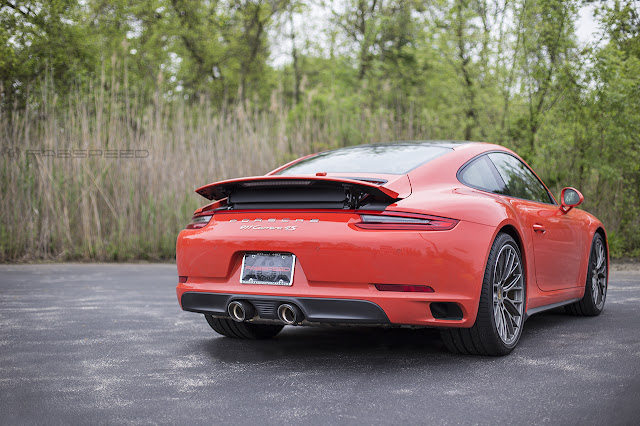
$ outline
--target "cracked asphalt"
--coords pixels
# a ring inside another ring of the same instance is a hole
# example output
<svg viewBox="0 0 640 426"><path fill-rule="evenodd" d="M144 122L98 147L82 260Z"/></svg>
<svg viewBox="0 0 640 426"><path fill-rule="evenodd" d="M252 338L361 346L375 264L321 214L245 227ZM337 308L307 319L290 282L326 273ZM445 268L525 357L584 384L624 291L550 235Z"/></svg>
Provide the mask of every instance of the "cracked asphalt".
<svg viewBox="0 0 640 426"><path fill-rule="evenodd" d="M217 336L207 325L202 315L180 311L175 295L176 271L174 265L119 264L57 264L49 265L0 265L0 424L393 424L397 423L420 424L637 424L640 414L640 270L612 271L604 314L593 318L572 317L558 311L536 315L527 321L519 347L509 356L498 358L455 356L446 351L434 330L428 330L288 327L271 341L239 341Z"/></svg>

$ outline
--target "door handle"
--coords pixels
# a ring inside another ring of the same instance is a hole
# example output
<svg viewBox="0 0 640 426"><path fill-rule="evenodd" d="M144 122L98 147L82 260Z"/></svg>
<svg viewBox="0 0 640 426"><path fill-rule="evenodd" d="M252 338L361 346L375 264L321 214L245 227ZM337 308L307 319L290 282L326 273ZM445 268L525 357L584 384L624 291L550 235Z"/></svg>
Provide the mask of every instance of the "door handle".
<svg viewBox="0 0 640 426"><path fill-rule="evenodd" d="M533 227L533 229L535 232L544 233L546 232L546 228L543 225L539 224L534 224Z"/></svg>

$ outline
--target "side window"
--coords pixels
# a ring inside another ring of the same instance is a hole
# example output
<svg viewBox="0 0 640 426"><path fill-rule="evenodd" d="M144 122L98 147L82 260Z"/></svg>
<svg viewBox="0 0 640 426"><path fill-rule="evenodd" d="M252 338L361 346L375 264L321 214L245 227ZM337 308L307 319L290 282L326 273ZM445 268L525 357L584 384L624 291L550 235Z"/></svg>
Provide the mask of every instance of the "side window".
<svg viewBox="0 0 640 426"><path fill-rule="evenodd" d="M506 192L504 185L487 156L484 155L477 158L467 165L460 171L459 176L460 181L464 184L490 192L505 194Z"/></svg>
<svg viewBox="0 0 640 426"><path fill-rule="evenodd" d="M507 187L509 194L515 197L543 203L553 203L553 202L546 189L534 174L530 171L526 165L516 158L508 154L500 153L490 153L489 156L491 160L495 165Z"/></svg>

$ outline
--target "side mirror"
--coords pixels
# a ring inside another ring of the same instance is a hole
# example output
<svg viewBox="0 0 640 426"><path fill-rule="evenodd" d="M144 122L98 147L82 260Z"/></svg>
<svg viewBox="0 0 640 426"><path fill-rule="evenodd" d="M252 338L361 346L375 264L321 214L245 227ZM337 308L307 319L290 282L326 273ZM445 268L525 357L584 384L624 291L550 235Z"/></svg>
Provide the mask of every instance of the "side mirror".
<svg viewBox="0 0 640 426"><path fill-rule="evenodd" d="M572 208L581 204L584 200L583 196L577 189L569 187L565 187L561 192L561 209L564 213L568 213Z"/></svg>

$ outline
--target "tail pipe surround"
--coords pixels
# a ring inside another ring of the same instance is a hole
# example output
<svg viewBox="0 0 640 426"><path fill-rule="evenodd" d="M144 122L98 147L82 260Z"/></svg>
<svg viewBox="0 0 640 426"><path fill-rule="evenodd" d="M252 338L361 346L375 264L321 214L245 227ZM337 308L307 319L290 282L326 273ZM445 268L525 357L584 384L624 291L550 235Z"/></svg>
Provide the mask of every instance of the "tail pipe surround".
<svg viewBox="0 0 640 426"><path fill-rule="evenodd" d="M233 320L237 322L241 322L252 319L255 315L255 309L251 303L245 301L239 300L235 300L230 302L227 308L228 313Z"/></svg>
<svg viewBox="0 0 640 426"><path fill-rule="evenodd" d="M300 323L305 318L302 312L295 304L284 303L279 306L277 310L278 317L284 324L289 325L294 325Z"/></svg>

